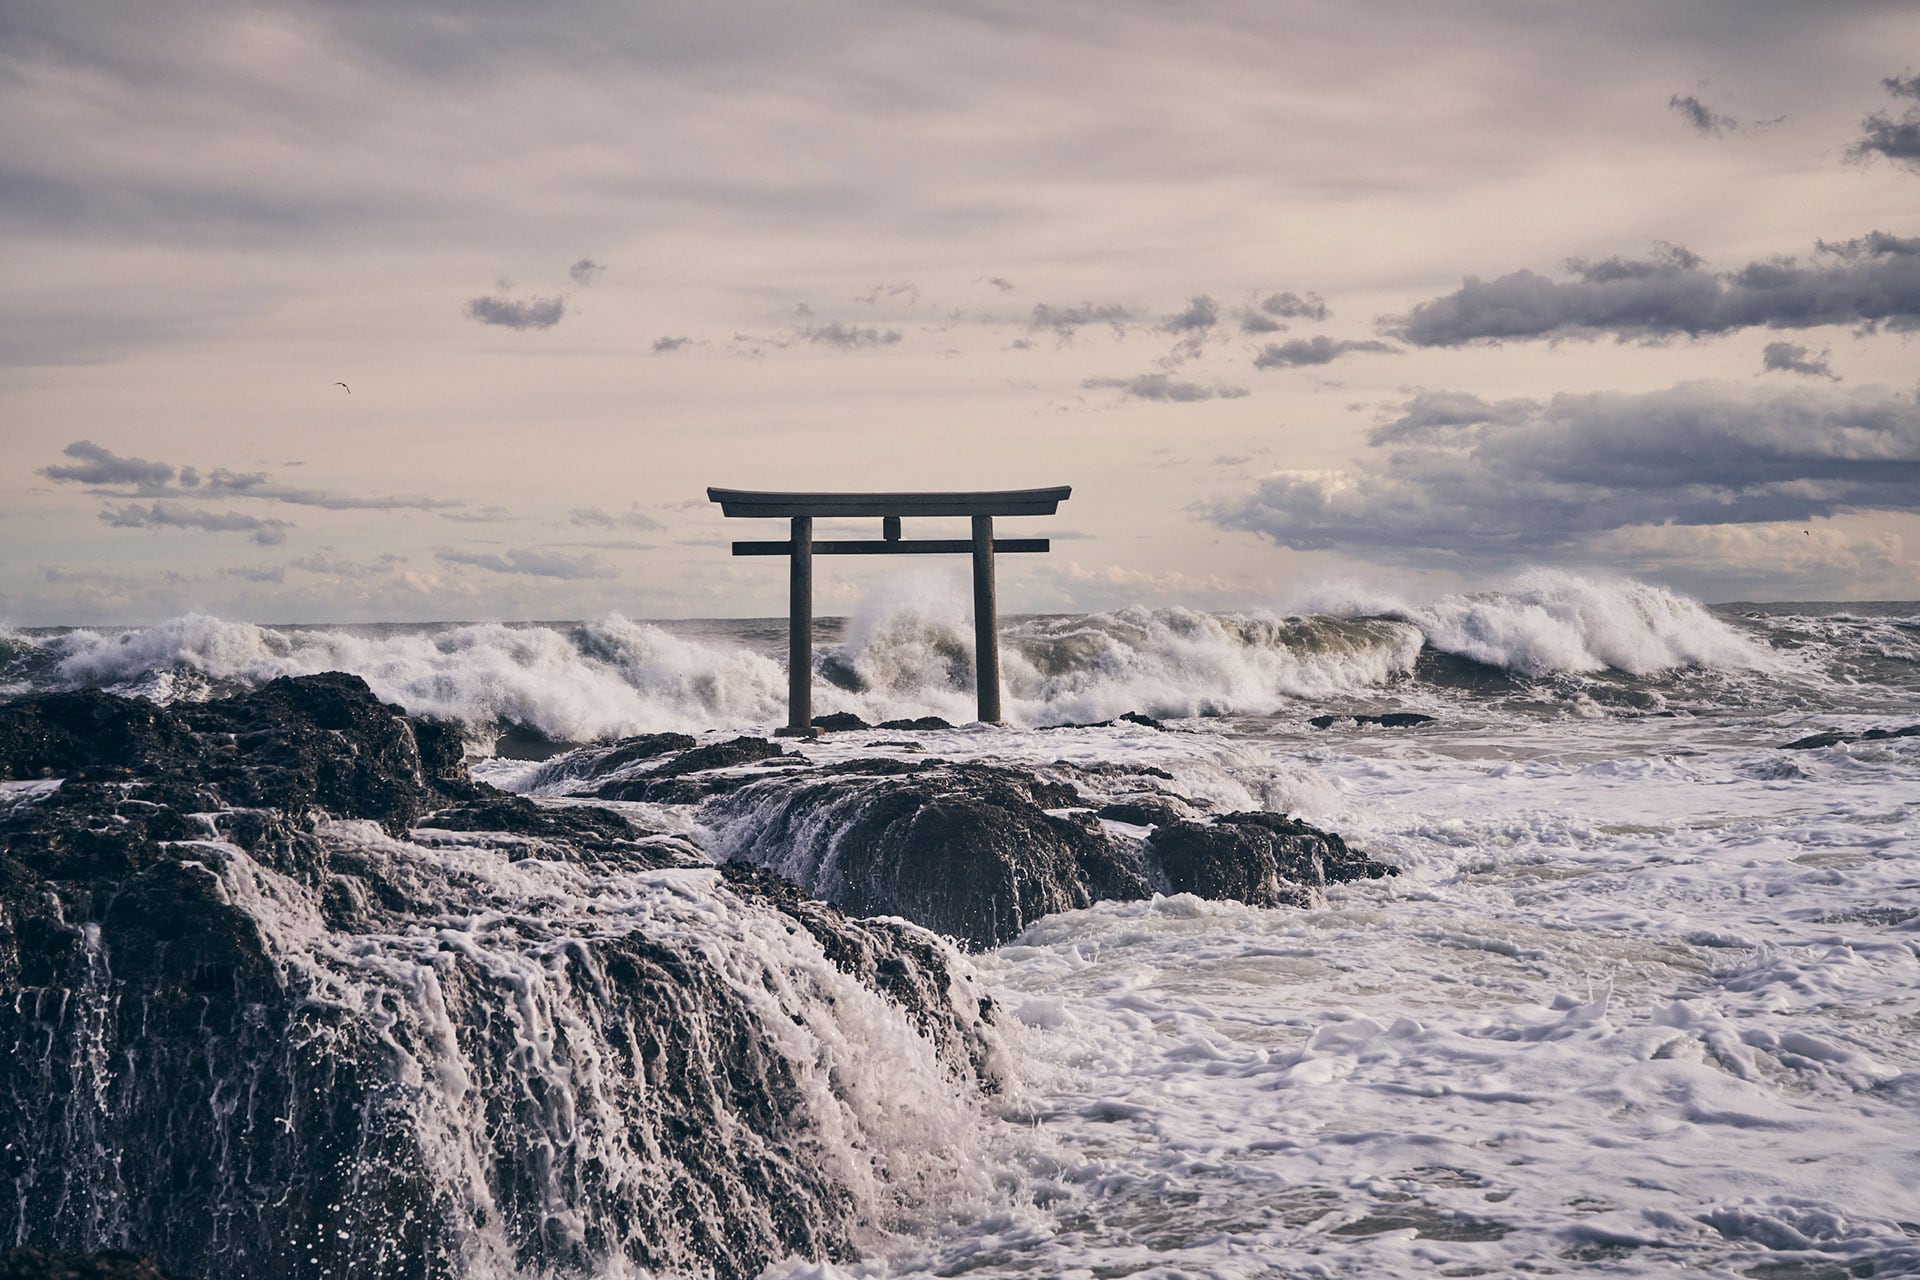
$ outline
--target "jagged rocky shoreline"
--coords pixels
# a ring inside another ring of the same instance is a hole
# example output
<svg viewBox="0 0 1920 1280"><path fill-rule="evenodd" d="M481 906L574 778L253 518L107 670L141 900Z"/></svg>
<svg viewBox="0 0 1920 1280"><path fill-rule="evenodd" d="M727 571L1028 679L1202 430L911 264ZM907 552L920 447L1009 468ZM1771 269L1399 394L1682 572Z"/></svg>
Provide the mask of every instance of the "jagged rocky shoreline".
<svg viewBox="0 0 1920 1280"><path fill-rule="evenodd" d="M459 1275L590 1269L609 1260L678 1273L741 1277L784 1255L849 1257L861 1225L935 1186L970 1140L1005 1068L996 1012L947 943L893 915L972 947L1002 944L1043 914L1174 891L1274 905L1311 903L1326 883L1390 873L1332 835L1276 813L1214 813L1144 769L1115 776L892 756L820 764L759 738L711 742L660 734L575 752L542 766L538 802L471 779L456 731L382 704L352 675L280 679L236 698L164 707L89 690L0 704L0 1174L0 1241L58 1252L133 1246L182 1277ZM696 806L711 849L646 822L656 805Z"/></svg>

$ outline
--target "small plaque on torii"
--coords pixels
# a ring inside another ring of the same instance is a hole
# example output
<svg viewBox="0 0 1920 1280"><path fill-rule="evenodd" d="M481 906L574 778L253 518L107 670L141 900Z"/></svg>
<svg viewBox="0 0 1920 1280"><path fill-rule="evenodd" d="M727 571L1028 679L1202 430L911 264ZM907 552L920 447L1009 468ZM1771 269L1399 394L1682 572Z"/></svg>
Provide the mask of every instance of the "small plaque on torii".
<svg viewBox="0 0 1920 1280"><path fill-rule="evenodd" d="M968 492L822 493L764 492L708 488L708 499L720 504L725 517L789 518L791 535L787 541L735 541L731 549L735 556L788 556L790 564L789 670L789 723L778 733L786 737L815 735L811 708L812 556L822 555L972 554L973 572L978 720L995 724L1001 719L994 563L995 553L1043 553L1051 550L1048 538L995 539L992 526L994 516L1051 515L1071 493L1070 485L1039 489ZM883 535L876 540L814 542L812 528L814 517L881 517ZM901 522L906 517L970 517L971 539L905 539Z"/></svg>

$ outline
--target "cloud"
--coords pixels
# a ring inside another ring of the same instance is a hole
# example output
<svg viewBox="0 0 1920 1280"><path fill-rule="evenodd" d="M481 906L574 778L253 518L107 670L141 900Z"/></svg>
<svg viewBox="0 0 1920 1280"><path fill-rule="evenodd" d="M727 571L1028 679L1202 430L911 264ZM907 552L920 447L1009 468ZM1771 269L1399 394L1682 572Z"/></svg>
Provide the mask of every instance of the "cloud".
<svg viewBox="0 0 1920 1280"><path fill-rule="evenodd" d="M1308 319L1324 322L1331 314L1323 299L1316 293L1310 292L1304 295L1289 291L1270 293L1253 307L1243 309L1240 315L1240 327L1244 333L1270 333L1287 329L1284 319Z"/></svg>
<svg viewBox="0 0 1920 1280"><path fill-rule="evenodd" d="M1881 83L1888 93L1894 96L1920 100L1920 75L1910 75L1905 77L1886 77Z"/></svg>
<svg viewBox="0 0 1920 1280"><path fill-rule="evenodd" d="M1768 343L1763 352L1763 367L1765 371L1791 372L1826 378L1838 382L1840 377L1833 373L1828 363L1830 351L1824 349L1817 355L1812 354L1808 347L1783 341Z"/></svg>
<svg viewBox="0 0 1920 1280"><path fill-rule="evenodd" d="M1245 388L1230 386L1207 387L1197 383L1173 380L1168 374L1146 374L1130 378L1094 377L1082 381L1083 389L1094 390L1111 389L1118 390L1128 397L1161 402L1198 402L1216 398L1231 399L1246 397L1249 393Z"/></svg>
<svg viewBox="0 0 1920 1280"><path fill-rule="evenodd" d="M1874 112L1861 121L1862 137L1855 142L1848 152L1850 158L1863 160L1877 154L1885 157L1904 167L1920 172L1920 108L1912 108L1897 120L1884 112Z"/></svg>
<svg viewBox="0 0 1920 1280"><path fill-rule="evenodd" d="M446 510L441 512L442 518L453 522L477 524L491 524L508 522L516 519L507 507L489 504L469 511Z"/></svg>
<svg viewBox="0 0 1920 1280"><path fill-rule="evenodd" d="M166 463L117 455L89 440L79 440L66 445L63 455L79 460L72 465L56 464L42 468L39 474L56 481L100 485L130 485L142 490L162 489L174 478L174 468Z"/></svg>
<svg viewBox="0 0 1920 1280"><path fill-rule="evenodd" d="M1108 324L1117 338L1124 333L1126 323L1133 318L1132 312L1123 305L1116 303L1097 305L1084 303L1076 307L1058 307L1047 304L1036 304L1028 321L1028 331L1052 330L1061 341L1070 340L1080 328L1092 324Z"/></svg>
<svg viewBox="0 0 1920 1280"><path fill-rule="evenodd" d="M670 336L663 336L653 341L652 350L655 355L669 353L676 351L693 341L687 336L674 337Z"/></svg>
<svg viewBox="0 0 1920 1280"><path fill-rule="evenodd" d="M1920 240L1877 231L1842 243L1817 242L1812 261L1804 264L1790 257L1750 263L1735 273L1709 273L1698 256L1676 246L1660 246L1649 259L1569 260L1565 268L1577 278L1559 282L1525 269L1488 281L1469 276L1456 292L1416 305L1406 316L1383 318L1383 329L1419 347L1442 347L1510 339L1615 337L1648 341L1723 333L1749 327L1802 328L1830 324L1886 325L1899 331L1920 328Z"/></svg>
<svg viewBox="0 0 1920 1280"><path fill-rule="evenodd" d="M1742 384L1686 383L1655 392L1563 394L1546 401L1514 400L1491 405L1457 393L1424 393L1405 404L1403 421L1386 423L1373 445L1394 444L1350 471L1281 471L1261 478L1251 490L1210 503L1203 514L1223 527L1251 530L1293 549L1362 548L1389 559L1514 561L1593 548L1601 535L1630 527L1802 522L1859 511L1920 511L1920 406L1912 396L1817 387L1770 394Z"/></svg>
<svg viewBox="0 0 1920 1280"><path fill-rule="evenodd" d="M1740 122L1732 117L1715 112L1693 96L1676 95L1670 97L1668 105L1685 119L1696 131L1709 136L1719 136L1739 130Z"/></svg>
<svg viewBox="0 0 1920 1280"><path fill-rule="evenodd" d="M512 549L502 553L472 552L443 548L436 553L436 558L446 563L472 566L496 573L568 580L605 579L617 576L617 571L592 556L578 556L537 548Z"/></svg>
<svg viewBox="0 0 1920 1280"><path fill-rule="evenodd" d="M169 527L194 529L209 532L240 532L248 534L253 542L261 546L279 545L285 542L285 530L295 526L289 521L253 517L233 512L218 513L168 500L159 500L145 506L135 502L102 509L100 519L112 527L147 528Z"/></svg>
<svg viewBox="0 0 1920 1280"><path fill-rule="evenodd" d="M987 283L1002 293L1016 291L1016 286L1009 280L1000 276L985 277Z"/></svg>
<svg viewBox="0 0 1920 1280"><path fill-rule="evenodd" d="M1159 327L1164 332L1185 334L1190 333L1205 333L1218 323L1218 308L1211 296L1197 295L1190 299L1186 309L1166 318Z"/></svg>
<svg viewBox="0 0 1920 1280"><path fill-rule="evenodd" d="M1296 339L1281 343L1267 343L1256 357L1254 363L1256 369L1283 368L1324 365L1343 355L1354 352L1398 353L1398 349L1384 342L1373 340L1333 340L1323 334L1310 339Z"/></svg>
<svg viewBox="0 0 1920 1280"><path fill-rule="evenodd" d="M829 346L846 351L874 348L896 344L902 340L902 332L896 329L880 330L872 327L850 326L835 321L819 325L809 325L798 331L809 343Z"/></svg>
<svg viewBox="0 0 1920 1280"><path fill-rule="evenodd" d="M586 507L573 509L569 514L570 522L577 526L592 528L615 529L622 528L655 531L662 530L664 526L640 509L637 504L625 512L612 514L598 507Z"/></svg>
<svg viewBox="0 0 1920 1280"><path fill-rule="evenodd" d="M565 296L545 298L533 297L523 301L491 296L481 296L470 299L465 308L465 315L479 323L505 327L519 331L548 329L564 318Z"/></svg>
<svg viewBox="0 0 1920 1280"><path fill-rule="evenodd" d="M606 270L605 266L589 258L582 257L568 268L568 274L575 284L583 288L591 286Z"/></svg>

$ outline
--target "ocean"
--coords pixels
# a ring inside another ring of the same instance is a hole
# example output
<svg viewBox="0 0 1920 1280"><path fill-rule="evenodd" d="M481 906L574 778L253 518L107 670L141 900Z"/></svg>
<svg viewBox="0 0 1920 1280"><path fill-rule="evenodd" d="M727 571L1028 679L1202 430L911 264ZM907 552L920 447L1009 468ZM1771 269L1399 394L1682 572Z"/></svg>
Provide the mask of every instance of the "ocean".
<svg viewBox="0 0 1920 1280"><path fill-rule="evenodd" d="M862 1170L858 1258L777 1260L766 1276L1342 1277L1689 1274L1799 1280L1920 1275L1920 736L1863 736L1920 724L1920 602L1705 605L1644 583L1538 572L1497 591L1414 602L1333 592L1299 615L1138 608L1002 620L1006 725L973 726L968 604L944 579L903 578L816 631L816 710L878 720L941 716L956 727L911 735L924 755L1026 768L1145 773L1219 812L1265 808L1301 817L1399 870L1393 877L1332 886L1305 910L1163 895L1047 916L1004 945L953 958L1001 1010L1002 1088L969 1100L924 1104L930 1068L867 1054L847 1087L865 1098L839 1152ZM268 627L191 615L144 628L0 631L0 697L87 686L165 702L207 699L287 675L348 670L408 712L459 724L476 778L559 805L554 758L579 745L668 730L719 740L784 722L784 620ZM711 852L740 843L740 811L633 806ZM797 748L822 766L901 748L899 730L836 732ZM617 1260L537 1272L476 1246L466 1275L631 1275ZM568 919L565 884L526 889ZM1354 719L1391 712L1432 718L1396 728Z"/></svg>

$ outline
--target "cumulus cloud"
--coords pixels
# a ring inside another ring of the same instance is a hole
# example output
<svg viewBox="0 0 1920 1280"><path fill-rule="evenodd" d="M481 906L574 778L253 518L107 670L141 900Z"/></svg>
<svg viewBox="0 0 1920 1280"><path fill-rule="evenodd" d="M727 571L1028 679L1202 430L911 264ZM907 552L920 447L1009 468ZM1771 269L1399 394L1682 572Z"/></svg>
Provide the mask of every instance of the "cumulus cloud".
<svg viewBox="0 0 1920 1280"><path fill-rule="evenodd" d="M142 490L162 489L174 478L175 470L170 464L133 457L123 457L89 440L79 440L68 444L62 453L77 461L71 464L56 464L41 468L40 474L52 480L97 485L129 485Z"/></svg>
<svg viewBox="0 0 1920 1280"><path fill-rule="evenodd" d="M1562 394L1547 401L1516 400L1491 404L1457 393L1422 393L1374 435L1374 446L1393 445L1352 470L1273 472L1247 491L1214 501L1204 512L1223 527L1252 530L1295 549L1358 548L1401 559L1520 559L1593 546L1600 535L1629 527L1803 522L1858 511L1920 511L1920 408L1913 396L1818 387L1770 394L1743 385L1688 383L1649 393Z"/></svg>
<svg viewBox="0 0 1920 1280"><path fill-rule="evenodd" d="M872 327L847 325L836 321L823 324L806 326L798 332L809 343L828 346L845 351L868 349L897 344L903 339L902 331L895 329L880 330Z"/></svg>
<svg viewBox="0 0 1920 1280"><path fill-rule="evenodd" d="M1105 324L1111 327L1116 337L1121 336L1134 314L1126 306L1117 303L1101 304L1083 303L1076 307L1058 307L1047 304L1036 304L1028 321L1028 331L1050 330L1063 341L1070 340L1080 328L1092 324Z"/></svg>
<svg viewBox="0 0 1920 1280"><path fill-rule="evenodd" d="M1920 100L1920 75L1909 75L1904 77L1886 77L1881 83L1888 93L1894 96Z"/></svg>
<svg viewBox="0 0 1920 1280"><path fill-rule="evenodd" d="M1692 95L1675 95L1671 96L1668 105L1697 131L1707 136L1719 136L1740 129L1740 124L1735 118L1714 111Z"/></svg>
<svg viewBox="0 0 1920 1280"><path fill-rule="evenodd" d="M1218 307L1212 298L1206 295L1197 295L1190 299L1186 308L1180 312L1167 317L1160 325L1161 331L1178 334L1203 333L1211 329L1218 321Z"/></svg>
<svg viewBox="0 0 1920 1280"><path fill-rule="evenodd" d="M247 534L253 542L261 546L278 545L285 542L285 531L295 525L285 520L259 518L234 512L219 513L169 500L159 500L149 504L130 503L103 509L99 518L110 526L126 528L152 528L167 527L193 529L208 532L238 532Z"/></svg>
<svg viewBox="0 0 1920 1280"><path fill-rule="evenodd" d="M1295 339L1282 343L1267 343L1254 360L1255 369L1267 369L1325 365L1343 355L1354 352L1397 353L1398 349L1387 343L1375 340L1334 340L1322 334L1309 339Z"/></svg>
<svg viewBox="0 0 1920 1280"><path fill-rule="evenodd" d="M1093 390L1116 389L1127 397L1163 402L1198 402L1216 398L1229 399L1241 398L1250 394L1244 387L1224 386L1208 387L1197 383L1176 380L1165 374L1146 374L1130 378L1108 377L1091 377L1082 382L1083 389Z"/></svg>
<svg viewBox="0 0 1920 1280"><path fill-rule="evenodd" d="M1897 119L1885 111L1873 112L1861 121L1862 136L1849 148L1848 158L1863 162L1877 154L1916 173L1920 173L1920 106L1909 108ZM1886 77L1881 82L1883 88L1893 97L1920 100L1920 75Z"/></svg>
<svg viewBox="0 0 1920 1280"><path fill-rule="evenodd" d="M1885 325L1898 330L1920 329L1920 240L1877 231L1845 242L1817 242L1810 262L1788 257L1750 263L1736 272L1719 274L1706 270L1702 258L1676 246L1662 246L1647 259L1570 260L1565 266L1574 279L1557 281L1524 269L1489 281L1469 276L1456 292L1417 305L1405 316L1384 318L1383 328L1417 346L1440 347L1508 339L1612 337L1650 341L1729 332L1747 327L1800 328L1831 324Z"/></svg>
<svg viewBox="0 0 1920 1280"><path fill-rule="evenodd" d="M589 258L581 257L568 268L568 275L576 285L584 288L592 285L606 270L605 266Z"/></svg>
<svg viewBox="0 0 1920 1280"><path fill-rule="evenodd" d="M475 552L444 548L436 552L436 558L446 563L471 566L495 573L572 580L603 579L617 576L617 571L590 555L578 556L530 546L501 552Z"/></svg>
<svg viewBox="0 0 1920 1280"><path fill-rule="evenodd" d="M1829 367L1830 350L1824 349L1815 355L1808 347L1783 341L1768 343L1763 352L1763 369L1772 372L1789 372L1821 377L1836 381L1841 380Z"/></svg>
<svg viewBox="0 0 1920 1280"><path fill-rule="evenodd" d="M518 300L493 296L481 296L468 300L464 313L471 319L483 324L505 327L519 331L542 330L553 327L563 318L565 310L565 296Z"/></svg>
<svg viewBox="0 0 1920 1280"><path fill-rule="evenodd" d="M570 522L577 526L589 528L614 529L624 528L651 531L661 530L664 526L643 511L636 504L624 512L610 513L598 507L586 507L573 509L569 514Z"/></svg>

